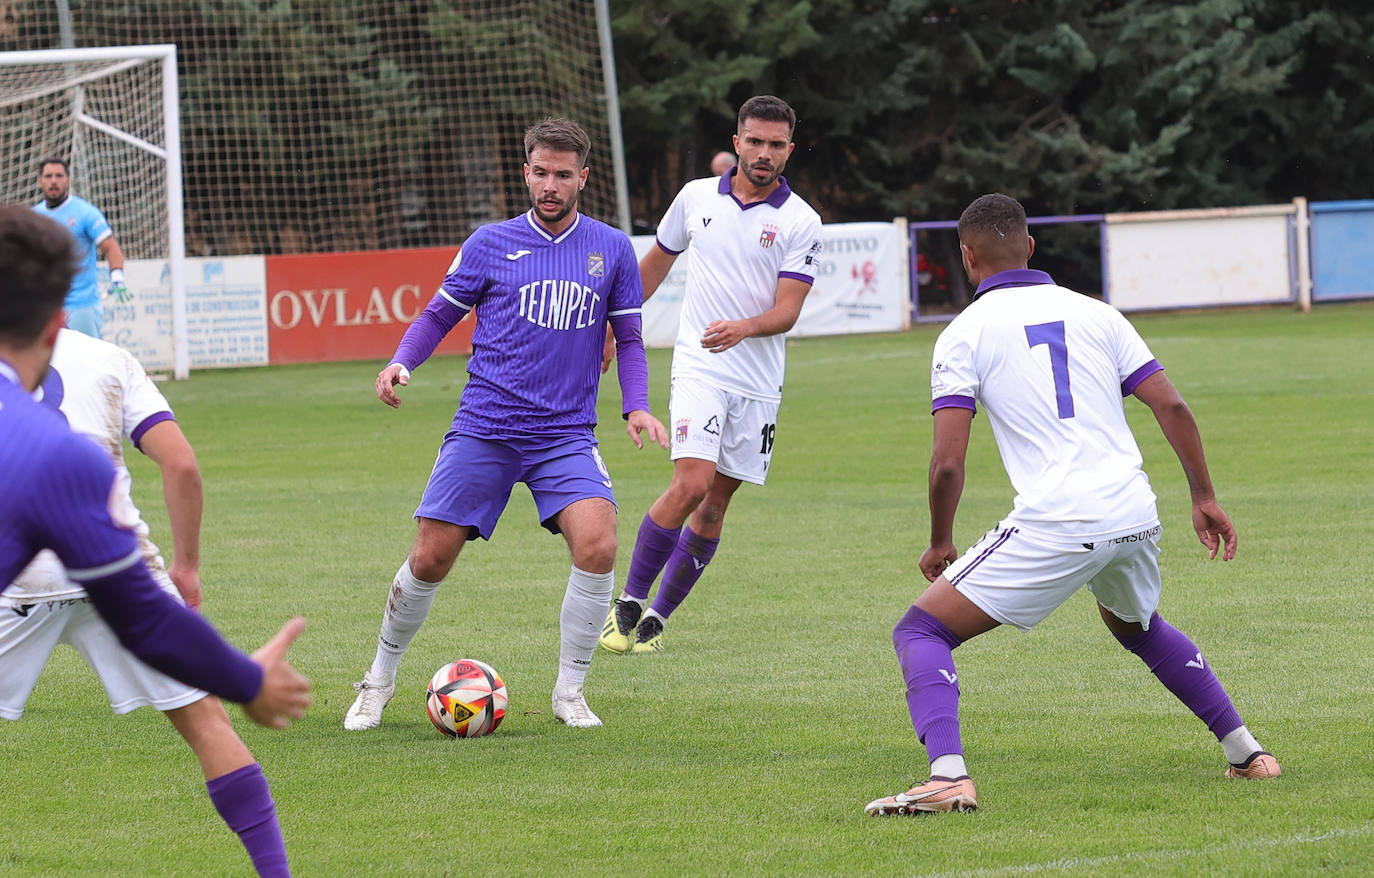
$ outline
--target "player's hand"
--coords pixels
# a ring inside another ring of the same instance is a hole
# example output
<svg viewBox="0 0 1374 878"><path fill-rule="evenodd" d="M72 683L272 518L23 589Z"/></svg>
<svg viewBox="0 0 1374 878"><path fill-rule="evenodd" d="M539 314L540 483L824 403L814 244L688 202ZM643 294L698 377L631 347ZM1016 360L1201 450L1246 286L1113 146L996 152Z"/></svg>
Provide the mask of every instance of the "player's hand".
<svg viewBox="0 0 1374 878"><path fill-rule="evenodd" d="M952 544L939 545L941 546L932 545L923 552L918 562L923 575L932 582L942 575L946 568L958 558L958 549Z"/></svg>
<svg viewBox="0 0 1374 878"><path fill-rule="evenodd" d="M601 373L604 374L608 371L616 353L616 346L613 331L608 323L601 364Z"/></svg>
<svg viewBox="0 0 1374 878"><path fill-rule="evenodd" d="M394 408L398 408L401 404L401 400L393 388L397 385L404 386L408 385L410 376L409 370L400 363L391 363L378 374L375 384L376 394L382 402Z"/></svg>
<svg viewBox="0 0 1374 878"><path fill-rule="evenodd" d="M701 342L702 347L713 353L719 353L729 349L751 335L749 331L747 321L727 321L719 320L711 323L706 326Z"/></svg>
<svg viewBox="0 0 1374 878"><path fill-rule="evenodd" d="M1193 525L1201 542L1209 551L1209 559L1215 559L1221 550L1224 562L1234 558L1238 542L1237 531L1228 516L1215 500L1206 500L1194 503L1192 513Z"/></svg>
<svg viewBox="0 0 1374 878"><path fill-rule="evenodd" d="M133 296L123 281L112 281L108 287L107 294L115 299L118 304L127 304L132 300Z"/></svg>
<svg viewBox="0 0 1374 878"><path fill-rule="evenodd" d="M243 707L245 712L254 722L273 728L285 729L291 720L301 718L312 701L309 690L309 681L297 672L286 660L286 653L289 647L305 628L305 618L295 616L266 644L252 655L252 659L263 668L263 682L257 697Z"/></svg>
<svg viewBox="0 0 1374 878"><path fill-rule="evenodd" d="M627 417L627 432L637 448L643 449L644 445L641 433L647 429L650 438L657 442L663 449L669 447L667 430L661 422L648 412L641 410L636 410L629 413Z"/></svg>
<svg viewBox="0 0 1374 878"><path fill-rule="evenodd" d="M181 567L175 562L167 570L168 574L186 605L193 610L197 610L201 608L203 598L201 582L197 568Z"/></svg>

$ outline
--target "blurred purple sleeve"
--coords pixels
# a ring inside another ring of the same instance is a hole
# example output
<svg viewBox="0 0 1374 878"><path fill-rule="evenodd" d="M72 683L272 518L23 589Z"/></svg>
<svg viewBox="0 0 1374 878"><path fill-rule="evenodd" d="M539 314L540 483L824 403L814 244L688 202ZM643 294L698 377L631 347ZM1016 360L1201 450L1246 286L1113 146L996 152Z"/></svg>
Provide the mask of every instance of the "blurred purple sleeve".
<svg viewBox="0 0 1374 878"><path fill-rule="evenodd" d="M406 330L390 362L403 364L407 370L413 371L431 355L442 340L471 310L455 304L440 294L435 295L427 307Z"/></svg>
<svg viewBox="0 0 1374 878"><path fill-rule="evenodd" d="M617 372L622 394L622 415L626 416L634 410L650 411L648 397L648 375L647 360L641 336L641 317L639 313L612 316L609 321L613 329L616 341L616 352Z"/></svg>
<svg viewBox="0 0 1374 878"><path fill-rule="evenodd" d="M81 582L100 617L114 630L123 646L148 665L184 683L237 703L252 702L262 687L263 671L257 663L228 644L203 617L174 600L158 586L141 560L121 571L101 578Z"/></svg>
<svg viewBox="0 0 1374 878"><path fill-rule="evenodd" d="M116 475L106 453L89 440L70 433L63 436L54 458L60 459L60 466L46 466L43 474L44 492L29 508L29 516L44 545L54 550L67 569L69 577L85 589L95 609L118 637L124 647L152 667L184 683L236 702L250 702L261 688L262 670L257 664L228 644L199 614L183 606L160 588L143 562L135 535L112 518L109 502Z"/></svg>

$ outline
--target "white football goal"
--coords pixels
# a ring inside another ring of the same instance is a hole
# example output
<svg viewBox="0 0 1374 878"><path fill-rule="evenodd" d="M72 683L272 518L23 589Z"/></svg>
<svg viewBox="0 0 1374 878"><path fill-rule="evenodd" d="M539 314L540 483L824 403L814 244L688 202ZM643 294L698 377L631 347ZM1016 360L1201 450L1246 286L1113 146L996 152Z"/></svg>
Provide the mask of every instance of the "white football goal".
<svg viewBox="0 0 1374 878"><path fill-rule="evenodd" d="M134 299L130 306L150 312L139 317L155 321L166 350L163 360L180 379L190 373L186 325L186 283L182 177L176 45L133 46L0 52L0 202L36 203L40 195L37 185L40 161L58 157L70 163L72 192L98 206L108 219L127 260L151 260L156 266L140 285L131 271L128 279ZM150 285L162 294L139 297Z"/></svg>

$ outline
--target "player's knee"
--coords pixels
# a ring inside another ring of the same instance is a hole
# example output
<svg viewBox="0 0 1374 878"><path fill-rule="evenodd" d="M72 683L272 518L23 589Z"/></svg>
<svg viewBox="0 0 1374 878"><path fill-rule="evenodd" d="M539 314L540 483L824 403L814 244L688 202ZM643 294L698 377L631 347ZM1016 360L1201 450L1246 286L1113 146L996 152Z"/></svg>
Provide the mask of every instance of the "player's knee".
<svg viewBox="0 0 1374 878"><path fill-rule="evenodd" d="M702 525L711 528L719 528L725 516L727 506L723 503L717 502L707 497L696 507L696 515Z"/></svg>
<svg viewBox="0 0 1374 878"><path fill-rule="evenodd" d="M451 569L456 559L456 554L438 551L431 547L417 547L412 550L410 557L410 564L411 572L415 577L423 582L437 583L443 580Z"/></svg>
<svg viewBox="0 0 1374 878"><path fill-rule="evenodd" d="M615 533L611 533L581 541L574 551L573 564L581 569L593 573L604 573L614 569L618 546Z"/></svg>
<svg viewBox="0 0 1374 878"><path fill-rule="evenodd" d="M690 513L700 505L706 497L711 483L709 478L677 474L667 492L670 502L685 514Z"/></svg>
<svg viewBox="0 0 1374 878"><path fill-rule="evenodd" d="M168 709L165 713L176 729L195 750L200 745L208 742L212 743L230 735L237 737L230 719L221 702L216 698L207 696L181 708Z"/></svg>

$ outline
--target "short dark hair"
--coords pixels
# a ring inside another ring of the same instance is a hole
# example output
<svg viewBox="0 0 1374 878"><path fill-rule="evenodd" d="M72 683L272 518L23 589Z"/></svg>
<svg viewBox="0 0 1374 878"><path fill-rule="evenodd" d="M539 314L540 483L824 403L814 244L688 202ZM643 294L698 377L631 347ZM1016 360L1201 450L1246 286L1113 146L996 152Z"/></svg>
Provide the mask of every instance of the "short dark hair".
<svg viewBox="0 0 1374 878"><path fill-rule="evenodd" d="M70 167L67 160L59 157L51 156L40 160L38 170L40 175L45 167L50 164L60 164L63 168L65 173L70 174Z"/></svg>
<svg viewBox="0 0 1374 878"><path fill-rule="evenodd" d="M534 150L541 147L562 152L575 152L578 157L579 167L584 167L591 148L591 140L582 127L569 119L558 117L550 117L531 126L525 133L524 146L527 161Z"/></svg>
<svg viewBox="0 0 1374 878"><path fill-rule="evenodd" d="M962 213L958 222L958 233L960 240L966 242L973 237L986 237L992 240L1012 238L1023 238L1028 235L1027 217L1024 208L1015 198L999 193L990 193L975 199Z"/></svg>
<svg viewBox="0 0 1374 878"><path fill-rule="evenodd" d="M0 342L24 348L34 342L55 313L61 309L77 267L73 237L61 224L22 205L1 205L0 210Z"/></svg>
<svg viewBox="0 0 1374 878"><path fill-rule="evenodd" d="M790 139L796 127L797 117L795 112L786 101L773 95L765 95L753 96L743 104L738 113L737 125L742 128L748 119L755 119L763 121L786 122Z"/></svg>

